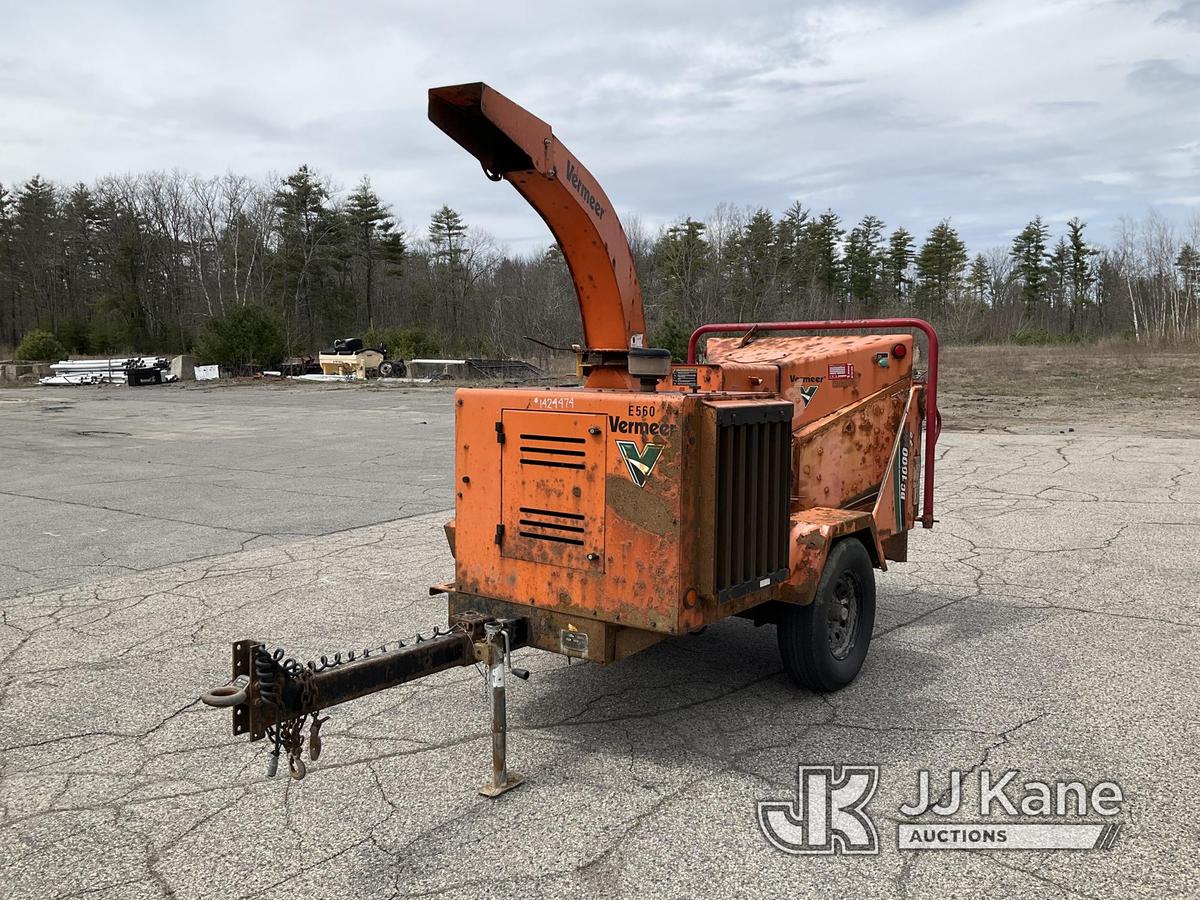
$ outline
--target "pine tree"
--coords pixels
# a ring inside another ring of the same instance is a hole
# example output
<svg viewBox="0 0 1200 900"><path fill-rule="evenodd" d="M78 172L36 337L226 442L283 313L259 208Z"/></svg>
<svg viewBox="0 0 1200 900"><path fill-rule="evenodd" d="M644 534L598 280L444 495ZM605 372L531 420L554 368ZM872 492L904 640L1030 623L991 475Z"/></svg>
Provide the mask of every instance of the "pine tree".
<svg viewBox="0 0 1200 900"><path fill-rule="evenodd" d="M1084 309L1092 304L1091 292L1096 280L1092 258L1098 256L1099 251L1088 246L1083 234L1085 224L1076 217L1068 221L1068 240L1070 248L1069 268L1071 289L1070 305L1070 332L1074 334Z"/></svg>
<svg viewBox="0 0 1200 900"><path fill-rule="evenodd" d="M376 263L381 259L394 267L401 262L405 249L402 233L396 231L396 223L388 207L384 205L372 188L368 177L364 175L358 186L348 199L345 214L348 227L352 255L362 263L365 277L363 296L368 328L374 328L373 300Z"/></svg>
<svg viewBox="0 0 1200 900"><path fill-rule="evenodd" d="M992 273L984 255L981 253L976 255L971 264L967 279L973 298L983 305L989 302L989 291Z"/></svg>
<svg viewBox="0 0 1200 900"><path fill-rule="evenodd" d="M1070 274L1070 252L1065 237L1060 237L1049 257L1049 288L1052 309L1058 312L1067 307L1068 301Z"/></svg>
<svg viewBox="0 0 1200 900"><path fill-rule="evenodd" d="M35 174L24 185L16 195L13 227L15 240L17 275L21 292L33 301L34 320L37 326L45 327L52 331L58 326L59 298L59 268L61 245L58 215L58 198L55 186Z"/></svg>
<svg viewBox="0 0 1200 900"><path fill-rule="evenodd" d="M97 237L105 223L105 217L90 189L82 183L77 183L71 190L63 206L62 212L64 273L68 298L73 310L80 310L86 306L86 298L94 293L91 285L98 278L97 259L99 252ZM78 345L79 341L71 341L64 338L65 342Z"/></svg>
<svg viewBox="0 0 1200 900"><path fill-rule="evenodd" d="M881 297L881 280L885 257L882 242L883 221L872 215L867 215L849 233L845 250L845 264L847 284L851 297L860 302L869 315L877 310Z"/></svg>
<svg viewBox="0 0 1200 900"><path fill-rule="evenodd" d="M761 310L769 307L773 297L778 266L777 230L773 219L768 211L760 209L754 213L733 242L731 285L740 321L752 321L757 319Z"/></svg>
<svg viewBox="0 0 1200 900"><path fill-rule="evenodd" d="M461 339L465 323L467 294L469 281L465 266L468 228L461 215L447 205L443 206L432 215L429 227L430 259L434 284L435 300L440 300L443 306L448 307L450 314L449 327L455 336Z"/></svg>
<svg viewBox="0 0 1200 900"><path fill-rule="evenodd" d="M704 238L705 224L689 217L682 222L672 226L664 231L656 244L654 255L656 276L663 287L663 292L671 308L669 312L685 321L690 321L694 310L698 307L700 285L704 275L709 271L711 264L710 247Z"/></svg>
<svg viewBox="0 0 1200 900"><path fill-rule="evenodd" d="M274 193L272 200L276 213L277 258L283 271L284 288L291 297L295 313L303 309L307 325L307 344L314 343L318 334L314 296L324 300L319 287L326 280L331 262L330 253L341 231L342 222L328 205L329 191L318 174L302 164L298 170L283 181Z"/></svg>
<svg viewBox="0 0 1200 900"><path fill-rule="evenodd" d="M1200 310L1200 250L1190 243L1185 241L1175 261L1182 283L1183 317L1186 324L1194 314L1196 310Z"/></svg>
<svg viewBox="0 0 1200 900"><path fill-rule="evenodd" d="M785 212L777 224L777 243L779 254L779 290L781 302L786 309L796 309L804 288L810 281L809 273L811 268L807 253L806 235L809 213L797 200Z"/></svg>
<svg viewBox="0 0 1200 900"><path fill-rule="evenodd" d="M1016 263L1017 271L1022 283L1022 294L1027 315L1033 316L1041 310L1046 294L1048 278L1047 253L1048 228L1038 215L1014 238L1010 254Z"/></svg>
<svg viewBox="0 0 1200 900"><path fill-rule="evenodd" d="M968 258L965 245L947 219L942 221L931 230L915 260L923 299L929 308L939 311L945 308L961 287L963 272Z"/></svg>
<svg viewBox="0 0 1200 900"><path fill-rule="evenodd" d="M13 226L12 219L14 203L11 193L0 182L0 296L4 297L6 309L2 317L6 328L7 343L11 347L15 347L19 340L15 264L13 249Z"/></svg>
<svg viewBox="0 0 1200 900"><path fill-rule="evenodd" d="M911 283L908 272L915 259L914 238L905 228L899 227L891 234L886 255L885 268L890 299L895 304L901 304L907 297L908 287Z"/></svg>
<svg viewBox="0 0 1200 900"><path fill-rule="evenodd" d="M435 263L454 267L461 264L467 228L460 214L448 206L444 205L432 215L429 230L429 238L432 249L432 258Z"/></svg>
<svg viewBox="0 0 1200 900"><path fill-rule="evenodd" d="M805 230L806 251L810 260L813 281L823 293L823 299L828 303L841 300L843 317L845 313L844 274L843 262L840 252L840 246L844 233L839 216L830 209L825 211L815 220L809 222Z"/></svg>
<svg viewBox="0 0 1200 900"><path fill-rule="evenodd" d="M1184 284L1184 292L1190 297L1200 283L1200 252L1190 243L1184 243L1176 259L1175 264L1179 271Z"/></svg>

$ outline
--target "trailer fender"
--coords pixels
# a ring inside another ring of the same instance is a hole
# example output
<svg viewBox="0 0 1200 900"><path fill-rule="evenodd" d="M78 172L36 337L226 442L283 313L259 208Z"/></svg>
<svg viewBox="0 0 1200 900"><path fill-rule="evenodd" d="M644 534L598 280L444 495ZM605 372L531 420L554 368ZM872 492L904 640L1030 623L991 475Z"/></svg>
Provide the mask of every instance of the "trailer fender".
<svg viewBox="0 0 1200 900"><path fill-rule="evenodd" d="M863 542L875 567L886 571L886 559L871 512L820 507L814 507L791 515L791 553L788 578L779 585L779 600L802 605L812 602L828 555L834 542L845 537L856 536Z"/></svg>

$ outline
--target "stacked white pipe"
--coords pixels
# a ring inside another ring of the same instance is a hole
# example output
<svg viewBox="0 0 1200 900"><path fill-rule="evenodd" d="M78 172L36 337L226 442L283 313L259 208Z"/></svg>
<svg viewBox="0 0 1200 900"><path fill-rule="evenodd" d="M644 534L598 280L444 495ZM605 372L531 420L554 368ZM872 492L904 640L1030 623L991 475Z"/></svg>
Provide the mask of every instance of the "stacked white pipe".
<svg viewBox="0 0 1200 900"><path fill-rule="evenodd" d="M162 357L120 357L122 358L66 360L55 363L50 367L54 374L40 379L39 383L43 385L70 385L116 383L125 383L127 379L127 368L160 368L169 372L170 366L169 361Z"/></svg>

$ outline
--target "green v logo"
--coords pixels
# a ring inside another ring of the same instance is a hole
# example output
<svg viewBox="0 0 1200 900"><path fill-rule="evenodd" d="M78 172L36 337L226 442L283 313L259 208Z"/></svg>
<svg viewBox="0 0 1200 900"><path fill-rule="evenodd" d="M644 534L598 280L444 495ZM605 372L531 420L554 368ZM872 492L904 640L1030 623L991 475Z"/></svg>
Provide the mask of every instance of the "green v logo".
<svg viewBox="0 0 1200 900"><path fill-rule="evenodd" d="M636 486L644 487L664 448L664 444L648 443L639 451L635 441L617 440L616 445L626 465L631 479Z"/></svg>
<svg viewBox="0 0 1200 900"><path fill-rule="evenodd" d="M803 403L804 408L808 408L807 407L814 397L818 389L819 385L813 385L815 386L801 387L799 390Z"/></svg>

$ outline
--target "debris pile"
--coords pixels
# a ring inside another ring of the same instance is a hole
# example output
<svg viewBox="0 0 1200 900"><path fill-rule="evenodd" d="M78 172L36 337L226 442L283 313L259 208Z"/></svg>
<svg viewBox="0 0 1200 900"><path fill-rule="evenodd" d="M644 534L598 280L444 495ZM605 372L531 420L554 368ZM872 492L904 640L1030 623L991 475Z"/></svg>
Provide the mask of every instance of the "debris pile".
<svg viewBox="0 0 1200 900"><path fill-rule="evenodd" d="M112 383L140 384L169 382L178 379L171 371L170 361L162 357L133 357L128 358L65 360L52 364L50 368L54 374L39 380L41 385L82 385Z"/></svg>

